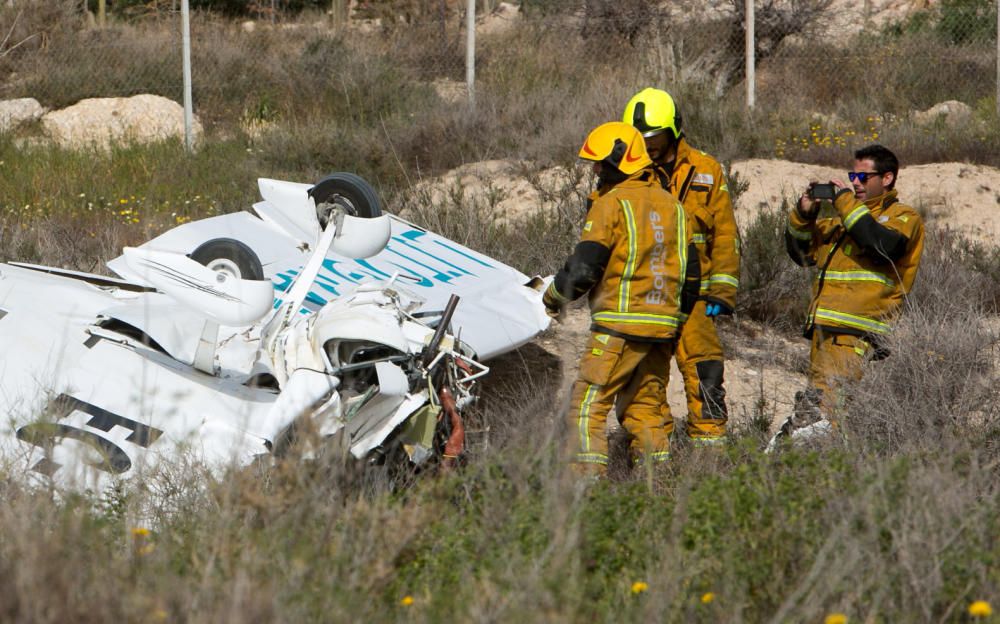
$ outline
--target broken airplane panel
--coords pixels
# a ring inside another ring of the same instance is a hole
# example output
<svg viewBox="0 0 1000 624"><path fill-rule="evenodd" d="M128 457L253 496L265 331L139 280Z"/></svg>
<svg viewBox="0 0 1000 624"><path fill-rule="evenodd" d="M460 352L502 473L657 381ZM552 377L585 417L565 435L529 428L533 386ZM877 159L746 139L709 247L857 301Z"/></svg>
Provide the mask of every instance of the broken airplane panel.
<svg viewBox="0 0 1000 624"><path fill-rule="evenodd" d="M284 452L295 428L315 431L321 440L335 440L357 458L374 461L397 456L416 465L449 460L465 446L461 412L475 400L475 384L488 370L480 361L523 345L549 324L539 294L527 276L495 260L380 211L376 195L364 181L351 174L335 174L314 186L260 179L262 199L253 210L183 224L109 262L119 279L33 265L0 264L0 451L7 467L21 467L36 478L73 488L100 491L120 479L155 472L163 462L188 457L217 468Z"/></svg>

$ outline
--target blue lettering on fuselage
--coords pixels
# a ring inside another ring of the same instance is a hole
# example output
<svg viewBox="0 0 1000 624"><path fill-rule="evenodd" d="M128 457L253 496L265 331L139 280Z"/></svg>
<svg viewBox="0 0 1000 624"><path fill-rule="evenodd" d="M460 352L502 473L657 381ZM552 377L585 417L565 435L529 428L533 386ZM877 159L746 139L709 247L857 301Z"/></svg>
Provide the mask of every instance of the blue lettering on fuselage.
<svg viewBox="0 0 1000 624"><path fill-rule="evenodd" d="M492 270L494 265L473 256L468 250L437 240L423 238L428 232L410 229L392 237L385 249L376 256L366 260L325 259L306 301L315 306L322 306L331 298L341 296L346 284L355 285L374 280L389 279L393 273L398 273L410 285L429 289L438 284L453 284L458 279L478 277L465 259ZM286 293L302 268L286 269L275 274L272 279L276 293ZM276 297L274 308L279 307L282 301L281 297ZM302 308L301 313L309 313L308 309ZM442 247L448 251L442 253L438 247Z"/></svg>

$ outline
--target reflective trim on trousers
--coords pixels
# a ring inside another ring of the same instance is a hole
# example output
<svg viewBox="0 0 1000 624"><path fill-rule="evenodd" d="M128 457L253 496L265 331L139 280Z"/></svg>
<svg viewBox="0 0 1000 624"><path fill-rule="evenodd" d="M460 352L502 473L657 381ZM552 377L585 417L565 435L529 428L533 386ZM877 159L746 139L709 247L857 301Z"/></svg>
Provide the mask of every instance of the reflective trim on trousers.
<svg viewBox="0 0 1000 624"><path fill-rule="evenodd" d="M578 423L578 427L580 438L580 447L585 455L590 449L589 422L591 405L597 393L597 385L589 384L582 401L580 407Z"/></svg>
<svg viewBox="0 0 1000 624"><path fill-rule="evenodd" d="M608 455L597 453L577 453L575 456L575 463L608 465Z"/></svg>
<svg viewBox="0 0 1000 624"><path fill-rule="evenodd" d="M696 444L700 445L713 446L723 444L725 440L725 436L699 436L697 437L691 437L691 441Z"/></svg>
<svg viewBox="0 0 1000 624"><path fill-rule="evenodd" d="M635 466L641 465L648 460L654 463L662 463L668 461L670 457L670 451L656 451L656 452L640 455L634 458L633 463Z"/></svg>

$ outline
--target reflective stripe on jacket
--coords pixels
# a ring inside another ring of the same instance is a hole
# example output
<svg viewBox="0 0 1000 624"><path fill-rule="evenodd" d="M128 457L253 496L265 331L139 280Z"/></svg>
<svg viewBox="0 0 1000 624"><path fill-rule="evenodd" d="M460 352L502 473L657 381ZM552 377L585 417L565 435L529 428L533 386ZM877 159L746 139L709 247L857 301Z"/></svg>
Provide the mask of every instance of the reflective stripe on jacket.
<svg viewBox="0 0 1000 624"><path fill-rule="evenodd" d="M702 276L701 294L726 304L730 309L735 309L740 273L740 240L726 179L722 167L714 158L699 150L693 149L682 136L678 144L674 167L665 188L681 201L692 220L695 228L694 241L699 253Z"/></svg>
<svg viewBox="0 0 1000 624"><path fill-rule="evenodd" d="M662 340L674 337L687 316L682 310L682 290L689 267L690 223L682 205L670 194L662 189L656 177L648 170L644 170L596 197L588 212L580 242L594 242L611 251L601 280L590 291L590 305L594 326L625 337Z"/></svg>
<svg viewBox="0 0 1000 624"><path fill-rule="evenodd" d="M906 294L910 291L916 275L923 247L924 228L921 217L914 209L898 202L896 191L892 190L878 197L860 203L850 191L839 194L834 202L838 217L814 220L803 219L794 207L790 213L786 238L790 253L796 261L820 267L814 282L807 322L807 332L817 325L858 334L883 334L889 330L889 323L898 315ZM905 249L901 247L893 261L879 250L861 246L851 233L865 217L871 217L879 228L887 228L905 237Z"/></svg>

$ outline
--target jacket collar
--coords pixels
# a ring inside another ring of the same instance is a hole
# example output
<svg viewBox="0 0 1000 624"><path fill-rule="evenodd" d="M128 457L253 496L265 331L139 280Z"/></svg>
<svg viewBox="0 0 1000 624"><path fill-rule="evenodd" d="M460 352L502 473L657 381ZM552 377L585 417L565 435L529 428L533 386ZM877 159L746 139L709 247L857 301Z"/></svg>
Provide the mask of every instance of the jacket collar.
<svg viewBox="0 0 1000 624"><path fill-rule="evenodd" d="M897 202L897 189L892 189L879 196L866 200L864 203L873 213L880 212L892 204Z"/></svg>
<svg viewBox="0 0 1000 624"><path fill-rule="evenodd" d="M690 155L693 148L686 142L686 137L682 134L677 143L674 168L676 169L678 165L690 162Z"/></svg>
<svg viewBox="0 0 1000 624"><path fill-rule="evenodd" d="M610 187L597 189L598 195L603 195L622 188L639 188L649 186L660 186L652 166L643 169L633 174L624 180Z"/></svg>

